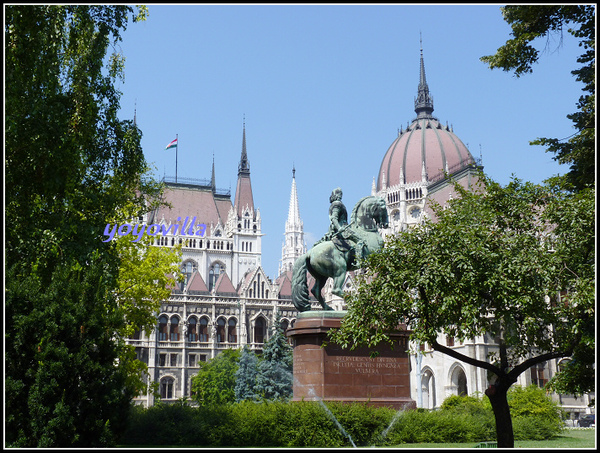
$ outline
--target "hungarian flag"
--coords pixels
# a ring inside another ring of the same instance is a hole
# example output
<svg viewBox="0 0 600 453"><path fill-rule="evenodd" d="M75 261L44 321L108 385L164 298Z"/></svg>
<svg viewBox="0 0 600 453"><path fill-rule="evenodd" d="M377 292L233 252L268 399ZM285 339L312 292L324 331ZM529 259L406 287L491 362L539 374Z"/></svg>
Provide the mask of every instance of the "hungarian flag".
<svg viewBox="0 0 600 453"><path fill-rule="evenodd" d="M167 150L172 148L176 148L178 143L178 139L175 139L168 144L165 149Z"/></svg>

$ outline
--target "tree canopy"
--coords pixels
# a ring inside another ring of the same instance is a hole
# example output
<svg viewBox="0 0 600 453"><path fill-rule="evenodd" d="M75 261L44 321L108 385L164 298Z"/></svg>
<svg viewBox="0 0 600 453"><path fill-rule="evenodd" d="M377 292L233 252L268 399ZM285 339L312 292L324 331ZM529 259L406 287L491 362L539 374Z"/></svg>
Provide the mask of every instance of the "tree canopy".
<svg viewBox="0 0 600 453"><path fill-rule="evenodd" d="M469 191L458 184L453 185L456 195L443 206L431 204L437 220L428 220L422 225L389 238L383 250L371 256L364 263L365 272L358 277L356 290L348 295L348 313L333 340L344 346L373 345L389 339L389 333L403 323L408 324L413 342L430 344L433 349L487 370L495 376L491 390L504 398L494 406L497 420L502 419L501 410L507 410L506 392L520 374L535 364L559 357L589 358L578 371L592 378L580 383L580 390L593 388L594 326L594 269L595 257L594 230L594 192L590 189L572 195L554 186L525 183L516 178L504 188L481 174L479 190ZM485 359L474 359L438 343L441 334L463 341L483 334L497 344L496 356Z"/></svg>
<svg viewBox="0 0 600 453"><path fill-rule="evenodd" d="M533 72L533 66L540 57L540 52L533 44L556 33L561 37L565 30L579 40L579 45L583 50L577 61L581 66L571 71L578 81L583 83L582 94L577 103L578 111L566 116L572 121L576 132L569 138L538 138L530 143L534 145L547 146L547 151L555 154L554 159L560 163L570 165L570 171L560 179L564 186L572 190L579 190L595 184L595 17L596 9L595 5L510 5L501 8L504 19L512 27L511 38L492 55L481 57L482 61L488 64L490 68L499 68L505 71L513 71L516 77Z"/></svg>
<svg viewBox="0 0 600 453"><path fill-rule="evenodd" d="M235 349L225 349L209 361L201 363L199 371L192 379L192 398L202 406L220 405L228 403L233 403L235 401L236 373L238 369L241 350Z"/></svg>
<svg viewBox="0 0 600 453"><path fill-rule="evenodd" d="M113 445L124 426L131 398L144 387L140 373L143 367L123 337L134 327L147 327L149 310L161 294L136 292L153 276L168 271L174 255L151 251L139 257L140 246L119 241L103 242L103 232L108 222L126 222L145 214L162 188L147 176L148 168L140 145L141 133L134 121L118 119L120 93L115 83L123 74L124 57L118 52L122 34L129 22L145 18L145 7L90 5L8 5L5 10L5 213L10 224L22 226L6 229L5 254L6 283L5 294L5 346L6 444L18 447L95 447ZM156 274L138 275L126 264L143 267L153 258Z"/></svg>

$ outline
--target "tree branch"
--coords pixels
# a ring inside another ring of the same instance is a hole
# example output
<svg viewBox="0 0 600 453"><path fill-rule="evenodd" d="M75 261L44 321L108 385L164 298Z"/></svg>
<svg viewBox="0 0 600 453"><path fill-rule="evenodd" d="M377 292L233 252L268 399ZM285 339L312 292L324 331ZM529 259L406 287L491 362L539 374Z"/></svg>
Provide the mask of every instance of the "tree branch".
<svg viewBox="0 0 600 453"><path fill-rule="evenodd" d="M432 348L437 351L443 353L459 360L465 363L481 368L488 370L492 372L497 375L502 374L502 370L499 368L485 361L475 359L460 353L455 350L441 345L435 339L432 344Z"/></svg>
<svg viewBox="0 0 600 453"><path fill-rule="evenodd" d="M526 360L512 369L508 374L508 376L516 380L519 375L534 365L541 363L545 361L558 358L565 357L572 355L572 349L564 351L559 351L551 352L536 356Z"/></svg>

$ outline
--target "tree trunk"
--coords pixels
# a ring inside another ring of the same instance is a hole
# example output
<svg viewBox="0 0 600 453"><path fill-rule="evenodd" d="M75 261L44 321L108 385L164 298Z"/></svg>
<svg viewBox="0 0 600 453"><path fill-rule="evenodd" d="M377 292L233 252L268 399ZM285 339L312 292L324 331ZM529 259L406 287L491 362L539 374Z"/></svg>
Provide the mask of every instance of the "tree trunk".
<svg viewBox="0 0 600 453"><path fill-rule="evenodd" d="M497 444L498 448L514 448L514 436L510 411L507 399L507 392L510 386L511 385L504 385L501 383L497 383L489 386L485 393L490 400L495 418L497 438Z"/></svg>

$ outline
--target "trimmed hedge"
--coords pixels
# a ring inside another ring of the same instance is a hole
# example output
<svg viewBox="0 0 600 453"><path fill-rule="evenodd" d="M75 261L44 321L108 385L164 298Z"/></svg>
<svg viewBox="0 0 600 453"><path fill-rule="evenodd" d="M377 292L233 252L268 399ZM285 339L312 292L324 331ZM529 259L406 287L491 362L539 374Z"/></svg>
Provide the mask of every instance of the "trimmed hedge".
<svg viewBox="0 0 600 453"><path fill-rule="evenodd" d="M319 402L252 402L248 401L215 407L191 407L184 404L158 405L148 409L133 407L128 428L122 441L123 445L157 445L215 447L350 447L349 435L356 446L383 446L410 443L433 442L479 442L496 440L494 416L488 404L475 397L452 397L438 410L409 410L397 412L389 408L376 408L361 404L325 403ZM561 432L562 424L554 417L543 416L539 414L513 416L513 427L516 440L538 440L551 438Z"/></svg>

